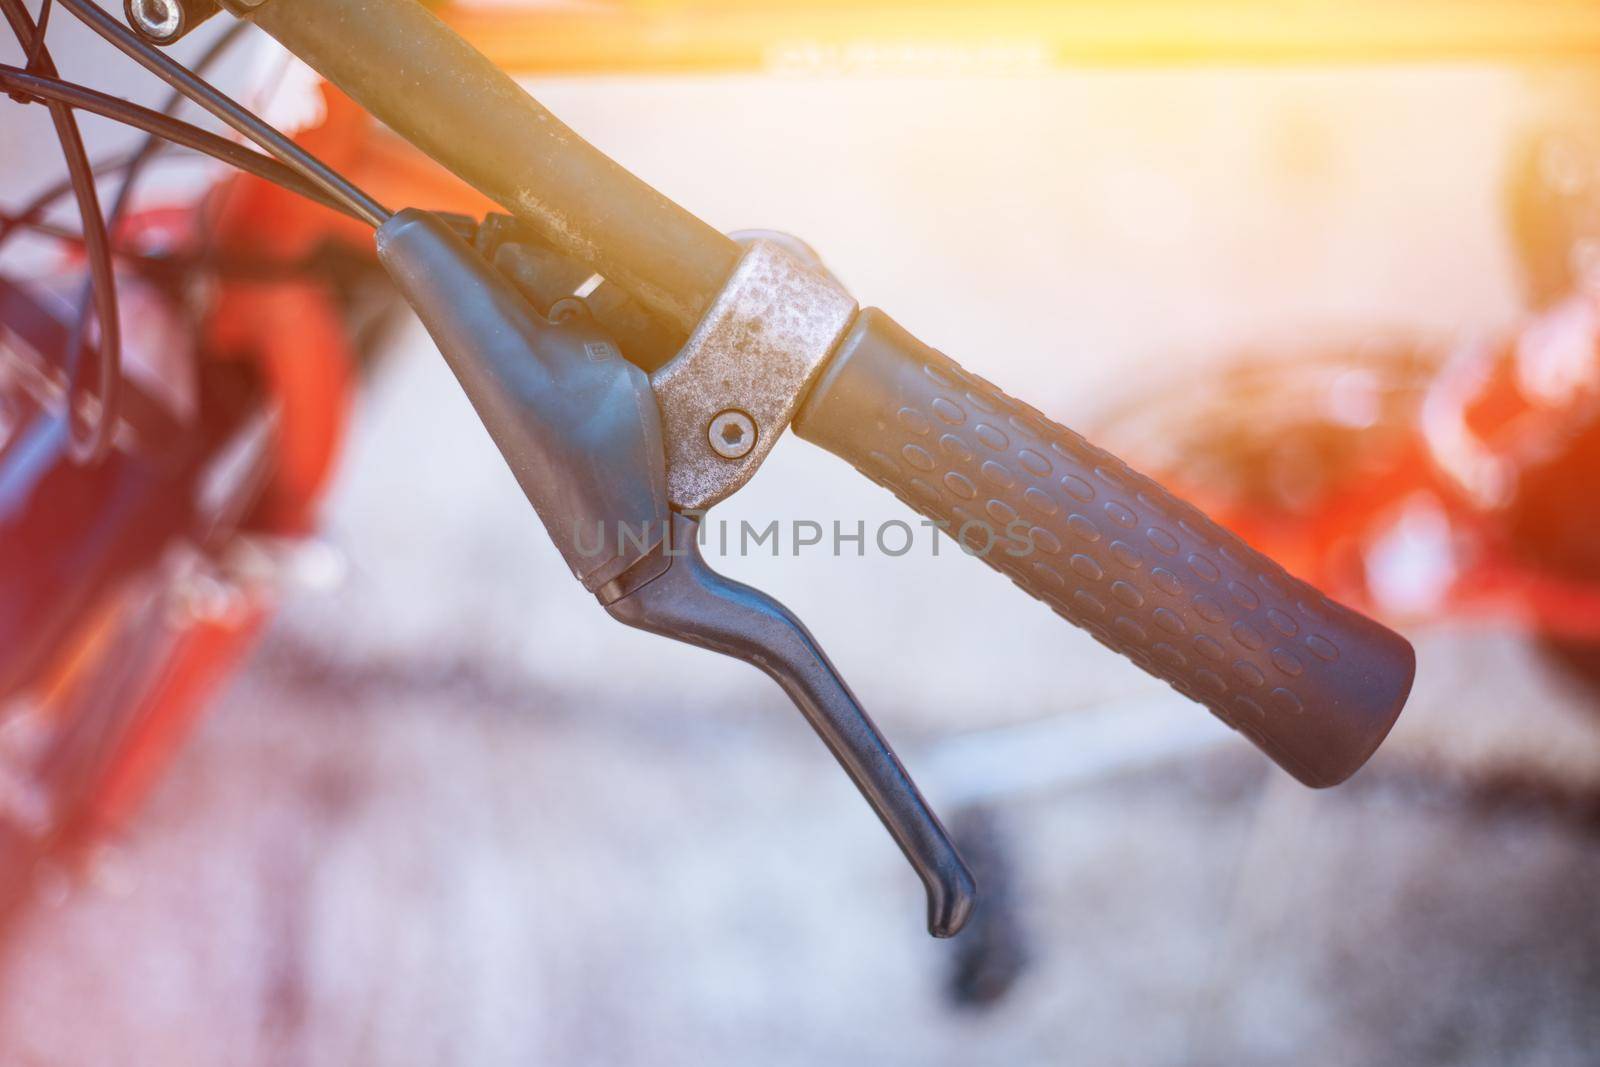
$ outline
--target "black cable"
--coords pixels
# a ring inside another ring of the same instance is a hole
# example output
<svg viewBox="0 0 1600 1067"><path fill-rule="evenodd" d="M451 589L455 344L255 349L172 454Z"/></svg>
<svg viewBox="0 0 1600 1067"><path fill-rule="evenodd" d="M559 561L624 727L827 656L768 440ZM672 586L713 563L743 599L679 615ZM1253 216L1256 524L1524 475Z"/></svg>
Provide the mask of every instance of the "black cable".
<svg viewBox="0 0 1600 1067"><path fill-rule="evenodd" d="M105 222L106 233L113 241L119 232L142 172L162 139L152 133L146 139L127 168ZM89 304L93 294L91 285L86 283L79 297L65 360L67 368L76 367L81 359L87 335L84 325L88 320ZM203 71L230 44L238 37L247 24L236 21L205 53L197 65L197 70ZM181 93L174 91L163 105L161 113L170 116L184 99ZM51 0L44 0L38 37L42 39ZM101 383L102 399L108 388L121 388L119 381L113 384Z"/></svg>
<svg viewBox="0 0 1600 1067"><path fill-rule="evenodd" d="M24 231L34 233L61 243L69 244L82 248L86 242L82 233L69 227L42 220L30 220L11 215L0 214L0 224L11 225L19 232ZM115 260L129 260L147 263L163 263L182 262L175 257L161 253L144 252L138 249L120 246L113 242L111 250Z"/></svg>
<svg viewBox="0 0 1600 1067"><path fill-rule="evenodd" d="M0 248L19 229L40 229L44 215L57 201L73 192L74 184L70 178L66 178L42 191L20 209L0 217ZM92 165L91 173L97 178L115 174L126 170L139 153L135 150L124 155ZM30 100L23 91L17 90L18 94Z"/></svg>
<svg viewBox="0 0 1600 1067"><path fill-rule="evenodd" d="M389 211L341 176L194 73L132 33L90 0L62 0L63 5L89 28L186 96L275 156L276 162L166 115L60 80L42 33L54 0L44 0L37 26L20 0L0 0L0 6L29 57L29 69L0 68L0 77L14 98L23 101L44 100L52 113L84 224L82 237L90 264L90 277L82 297L67 360L69 386L66 418L71 434L71 456L78 461L98 462L109 450L115 427L121 368L121 343L108 223L100 210L98 193L72 110L78 106L206 153L368 223L381 226ZM100 332L100 410L86 439L78 434L80 363L88 325L87 306L92 294ZM137 174L153 151L148 143L133 156L113 209L112 225L121 220ZM40 220L32 210L0 224L0 242L23 225L33 229Z"/></svg>
<svg viewBox="0 0 1600 1067"><path fill-rule="evenodd" d="M10 227L20 231L25 229L59 241L75 244L81 247L84 242L81 231L74 231L64 226L56 225L46 221L25 219L18 215L0 215L0 226ZM113 255L123 256L127 254L125 250L113 248Z"/></svg>
<svg viewBox="0 0 1600 1067"><path fill-rule="evenodd" d="M351 217L366 220L355 209L331 196L292 169L269 156L244 147L201 128L151 109L61 79L33 75L13 66L0 64L0 89L25 92L53 104L62 104L117 121L211 156L242 170L272 182Z"/></svg>
<svg viewBox="0 0 1600 1067"><path fill-rule="evenodd" d="M150 162L166 142L159 134L148 133L141 145L132 153L123 172L117 195L108 217L108 232L115 238L131 201L133 193ZM197 61L194 68L197 74L204 74L214 63L248 29L249 24L243 21L234 21L209 46ZM174 89L158 110L162 114L172 118L186 98Z"/></svg>
<svg viewBox="0 0 1600 1067"><path fill-rule="evenodd" d="M97 34L206 110L350 209L352 213L375 227L383 224L392 213L342 176L267 123L154 46L143 40L91 0L56 0Z"/></svg>
<svg viewBox="0 0 1600 1067"><path fill-rule="evenodd" d="M52 0L42 0L39 16L36 21L36 28L32 41L27 50L27 68L31 71L37 71L46 38L47 30L53 6Z"/></svg>
<svg viewBox="0 0 1600 1067"><path fill-rule="evenodd" d="M304 280L329 266L329 248L321 245L298 259L282 261L264 261L251 256L219 257L209 252L200 255L144 252L135 248L119 247L113 244L112 252L115 259L134 262L147 271L159 271L172 276L190 277L197 273L230 280L257 282L275 282ZM83 234L49 222L15 220L17 226L61 242L81 247L84 242ZM0 223L6 222L6 216L0 215Z"/></svg>
<svg viewBox="0 0 1600 1067"><path fill-rule="evenodd" d="M39 225L43 215L57 200L73 192L73 182L68 178L44 189L18 211L0 217L0 248L14 232L24 229L34 230L73 240L79 235L63 235L54 228ZM157 134L150 134L148 139L135 149L123 155L94 164L92 171L96 178L124 173L123 187L136 176L126 174L171 143ZM195 64L196 74L204 74L249 25L244 21L234 21L226 32L213 43ZM160 109L161 113L172 116L187 97L174 90Z"/></svg>
<svg viewBox="0 0 1600 1067"><path fill-rule="evenodd" d="M99 329L98 341L100 385L99 412L86 436L78 433L77 403L80 368L68 367L67 408L64 416L69 434L69 455L77 462L99 462L109 451L116 422L121 368L120 324L110 243L90 165L72 109L60 100L47 101L59 144L71 176L82 222ZM57 73L49 48L21 0L0 0L0 7L24 51L34 57L33 67L52 79Z"/></svg>

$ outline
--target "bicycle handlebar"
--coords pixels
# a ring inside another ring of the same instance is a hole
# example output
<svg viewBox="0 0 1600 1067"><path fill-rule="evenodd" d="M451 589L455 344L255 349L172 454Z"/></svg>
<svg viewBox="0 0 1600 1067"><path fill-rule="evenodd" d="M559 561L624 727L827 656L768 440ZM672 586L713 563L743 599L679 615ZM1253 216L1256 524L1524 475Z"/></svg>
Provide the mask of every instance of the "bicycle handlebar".
<svg viewBox="0 0 1600 1067"><path fill-rule="evenodd" d="M416 0L229 0L223 5L259 26L390 128L539 232L553 247L623 287L650 309L688 334L735 265L741 252L734 242L652 188L579 136Z"/></svg>
<svg viewBox="0 0 1600 1067"><path fill-rule="evenodd" d="M811 389L794 422L798 433L844 458L957 535L970 524L1002 534L985 559L1025 590L1108 646L1206 706L1309 786L1336 785L1360 766L1388 733L1409 691L1416 661L1405 639L1324 597L1151 481L917 341L879 311L862 313ZM222 0L234 13L250 18L400 134L529 224L560 251L593 268L685 332L694 328L739 259L737 246L586 143L415 0Z"/></svg>
<svg viewBox="0 0 1600 1067"><path fill-rule="evenodd" d="M1026 592L1109 647L1205 706L1308 786L1325 787L1343 781L1366 761L1388 733L1410 691L1416 659L1408 641L1378 623L1331 601L1151 480L923 344L876 308L862 312L795 418L796 433L846 460L940 526ZM991 619L971 622L1002 641Z"/></svg>

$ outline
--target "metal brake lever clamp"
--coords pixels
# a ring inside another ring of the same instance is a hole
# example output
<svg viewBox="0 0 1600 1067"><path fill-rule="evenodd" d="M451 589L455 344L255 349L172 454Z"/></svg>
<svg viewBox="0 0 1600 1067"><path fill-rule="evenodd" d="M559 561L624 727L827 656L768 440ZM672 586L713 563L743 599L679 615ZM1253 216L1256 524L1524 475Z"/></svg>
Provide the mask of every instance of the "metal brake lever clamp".
<svg viewBox="0 0 1600 1067"><path fill-rule="evenodd" d="M743 256L678 354L651 374L651 384L661 408L667 450L669 499L678 511L702 512L732 494L751 478L789 424L807 390L855 318L859 305L828 274L809 266L788 248L782 235L763 235L748 242Z"/></svg>

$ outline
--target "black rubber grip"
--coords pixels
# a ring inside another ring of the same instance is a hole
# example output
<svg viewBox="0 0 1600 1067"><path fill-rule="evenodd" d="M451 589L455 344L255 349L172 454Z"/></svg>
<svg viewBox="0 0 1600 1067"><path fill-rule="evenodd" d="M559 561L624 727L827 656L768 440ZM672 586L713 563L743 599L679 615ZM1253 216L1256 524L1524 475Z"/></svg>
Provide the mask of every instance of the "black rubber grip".
<svg viewBox="0 0 1600 1067"><path fill-rule="evenodd" d="M863 310L793 423L798 434L847 460L1068 620L1214 712L1302 782L1315 788L1337 784L1359 769L1386 736L1412 687L1415 654L1408 641L1375 621L1329 600L1153 481L919 342L880 310Z"/></svg>

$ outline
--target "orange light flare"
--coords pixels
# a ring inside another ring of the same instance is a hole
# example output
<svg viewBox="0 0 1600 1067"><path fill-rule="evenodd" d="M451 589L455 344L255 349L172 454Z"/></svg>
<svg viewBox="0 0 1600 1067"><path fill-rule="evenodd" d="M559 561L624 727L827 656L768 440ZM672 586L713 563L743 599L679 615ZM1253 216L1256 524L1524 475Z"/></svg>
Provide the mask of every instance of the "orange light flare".
<svg viewBox="0 0 1600 1067"><path fill-rule="evenodd" d="M1084 0L1052 3L1032 0L979 4L966 0L823 0L753 4L735 0L659 0L531 5L468 0L442 12L447 21L499 64L519 74L789 69L883 73L913 67L950 73L972 64L997 66L1367 62L1485 59L1520 60L1576 58L1600 53L1600 6L1569 0L1531 4L1491 0L1451 0L1273 3L1266 0Z"/></svg>

